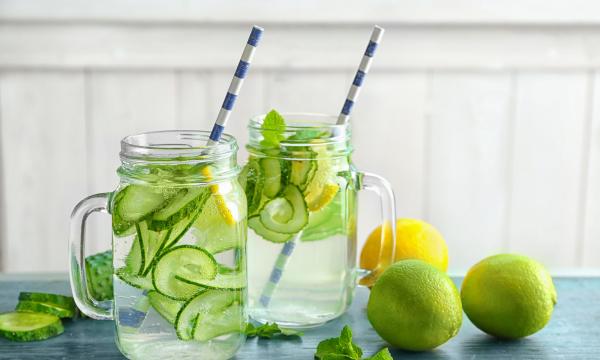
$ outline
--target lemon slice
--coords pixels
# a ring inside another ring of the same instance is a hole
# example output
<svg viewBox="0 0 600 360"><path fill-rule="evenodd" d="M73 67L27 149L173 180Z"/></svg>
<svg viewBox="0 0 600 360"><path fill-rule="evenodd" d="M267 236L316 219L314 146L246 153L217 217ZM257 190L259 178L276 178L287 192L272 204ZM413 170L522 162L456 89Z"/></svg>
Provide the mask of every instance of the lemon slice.
<svg viewBox="0 0 600 360"><path fill-rule="evenodd" d="M308 209L312 212L316 212L328 205L334 198L338 192L340 188L338 184L332 183L328 183L323 186L322 190L319 195L313 198L307 195L306 201L307 199Z"/></svg>
<svg viewBox="0 0 600 360"><path fill-rule="evenodd" d="M231 225L235 225L236 221L231 211L228 206L224 196L220 193L218 184L214 184L209 187L211 192L214 196L216 205L219 212L225 221L226 224ZM209 167L207 166L201 169L202 175L206 177L209 182L212 178L212 173Z"/></svg>

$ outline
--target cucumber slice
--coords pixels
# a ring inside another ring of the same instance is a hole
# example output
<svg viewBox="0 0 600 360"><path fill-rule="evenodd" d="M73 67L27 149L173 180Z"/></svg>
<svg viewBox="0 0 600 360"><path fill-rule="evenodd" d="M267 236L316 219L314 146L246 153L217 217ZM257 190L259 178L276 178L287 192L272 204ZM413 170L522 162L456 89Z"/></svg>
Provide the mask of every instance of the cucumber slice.
<svg viewBox="0 0 600 360"><path fill-rule="evenodd" d="M149 227L153 230L159 231L170 228L191 214L198 214L211 194L209 187L194 187L190 188L180 189L177 195L170 199L170 201L162 208L154 213Z"/></svg>
<svg viewBox="0 0 600 360"><path fill-rule="evenodd" d="M212 289L222 289L233 290L245 288L247 280L244 272L233 272L231 273L218 273L214 279L206 279L199 275L193 273L189 273L185 275L175 275L176 280L200 287Z"/></svg>
<svg viewBox="0 0 600 360"><path fill-rule="evenodd" d="M255 213L260 207L262 201L263 179L258 161L254 159L250 159L240 174L239 179L240 184L244 190L247 198L248 213L251 214Z"/></svg>
<svg viewBox="0 0 600 360"><path fill-rule="evenodd" d="M151 275L142 276L135 274L130 273L126 267L117 269L115 274L118 278L129 285L139 289L150 290L154 288Z"/></svg>
<svg viewBox="0 0 600 360"><path fill-rule="evenodd" d="M217 263L213 256L202 248L189 245L182 245L170 249L162 254L154 267L152 273L152 279L155 289L163 295L175 300L187 300L200 290L197 285L182 281L178 276L185 278L191 277L209 280L214 279L217 274Z"/></svg>
<svg viewBox="0 0 600 360"><path fill-rule="evenodd" d="M113 263L112 250L107 251L86 257L85 262L88 291L93 298L99 301L109 300L113 298L113 285L112 281L113 269Z"/></svg>
<svg viewBox="0 0 600 360"><path fill-rule="evenodd" d="M281 160L274 158L264 158L260 160L261 170L263 177L263 193L266 197L270 198L274 198L281 191L282 187L282 173Z"/></svg>
<svg viewBox="0 0 600 360"><path fill-rule="evenodd" d="M221 252L240 247L242 242L239 238L240 231L245 227L242 222L233 226L227 224L219 212L217 206L215 197L211 197L203 208L202 212L197 218L191 231L197 240L196 245L206 250L213 255Z"/></svg>
<svg viewBox="0 0 600 360"><path fill-rule="evenodd" d="M156 291L149 291L147 295L150 303L153 308L166 320L171 324L175 324L175 320L178 313L184 305L184 302L171 299L161 294Z"/></svg>
<svg viewBox="0 0 600 360"><path fill-rule="evenodd" d="M283 196L289 203L292 209L291 217L286 221L281 220L286 218L282 215L284 203L280 198L274 199L265 205L260 214L260 219L265 228L278 233L285 234L293 234L298 232L303 229L308 222L308 218L309 214L307 208L304 198L298 187L291 185L287 185L283 192Z"/></svg>
<svg viewBox="0 0 600 360"><path fill-rule="evenodd" d="M189 340L193 339L194 332L199 323L202 325L207 314L212 313L218 313L222 311L233 304L236 299L235 293L230 291L210 290L204 290L191 298L187 301L177 315L175 323L177 335L179 339L185 340Z"/></svg>
<svg viewBox="0 0 600 360"><path fill-rule="evenodd" d="M131 184L121 190L122 195L115 204L115 215L117 215L123 220L127 222L137 222L142 220L156 211L162 208L168 200L182 190L180 189L175 189L146 186Z"/></svg>
<svg viewBox="0 0 600 360"><path fill-rule="evenodd" d="M292 160L291 164L290 183L298 186L303 192L314 176L317 170L317 162L312 160Z"/></svg>
<svg viewBox="0 0 600 360"><path fill-rule="evenodd" d="M9 313L0 314L0 334L8 339L16 341L32 341L43 340L60 334L64 332L61 320L57 316L44 313L18 312L11 312Z"/></svg>
<svg viewBox="0 0 600 360"><path fill-rule="evenodd" d="M338 196L325 207L315 212L310 212L309 221L302 233L301 241L312 241L321 240L337 234L344 234L346 221L344 218L345 214L343 213L341 208L340 197Z"/></svg>
<svg viewBox="0 0 600 360"><path fill-rule="evenodd" d="M137 237L141 240L140 244L143 264L142 271L137 274L141 276L145 276L149 274L154 264L155 260L164 248L165 248L171 233L171 230L155 231L149 229L148 224L146 221L136 224Z"/></svg>
<svg viewBox="0 0 600 360"><path fill-rule="evenodd" d="M253 229L256 234L260 236L264 239L276 243L283 243L289 241L293 236L293 234L284 234L272 231L266 228L262 223L259 216L253 216L248 221L248 226Z"/></svg>
<svg viewBox="0 0 600 360"><path fill-rule="evenodd" d="M244 332L246 323L243 308L236 301L234 303L221 312L211 312L198 316L192 335L194 340L201 341L206 341L216 337L230 333Z"/></svg>
<svg viewBox="0 0 600 360"><path fill-rule="evenodd" d="M117 236L122 237L131 235L135 233L134 222L124 220L116 210L116 205L120 203L126 192L127 191L120 191L115 194L113 193L114 198L112 201L113 205L111 211L112 219L112 223L113 233Z"/></svg>
<svg viewBox="0 0 600 360"><path fill-rule="evenodd" d="M143 246L141 236L136 235L132 243L132 245L125 259L125 269L131 274L138 275L142 274L145 266L144 261L144 255L142 251Z"/></svg>
<svg viewBox="0 0 600 360"><path fill-rule="evenodd" d="M73 318L75 315L75 311L72 309L66 309L62 307L42 302L30 301L19 301L15 309L16 311L21 312L28 312L45 313L49 314L54 315L60 318Z"/></svg>
<svg viewBox="0 0 600 360"><path fill-rule="evenodd" d="M64 308L69 310L76 311L77 309L74 300L71 296L67 296L55 294L46 293L26 292L20 292L18 300L23 301L30 301L41 302L53 305Z"/></svg>

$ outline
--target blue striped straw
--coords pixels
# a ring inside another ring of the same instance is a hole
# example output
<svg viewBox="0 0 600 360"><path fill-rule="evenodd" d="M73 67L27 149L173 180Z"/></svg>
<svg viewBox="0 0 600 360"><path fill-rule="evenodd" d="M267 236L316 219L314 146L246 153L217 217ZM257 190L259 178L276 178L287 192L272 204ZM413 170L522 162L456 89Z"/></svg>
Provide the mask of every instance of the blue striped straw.
<svg viewBox="0 0 600 360"><path fill-rule="evenodd" d="M253 26L250 35L246 44L222 105L210 135L208 145L214 145L218 142L223 132L232 110L240 91L254 55L257 46L265 29L257 26Z"/></svg>
<svg viewBox="0 0 600 360"><path fill-rule="evenodd" d="M357 100L364 80L371 66L373 57L382 38L383 37L384 29L376 25L373 29L370 40L365 51L345 101L338 119L337 124L339 125L347 123L354 104Z"/></svg>
<svg viewBox="0 0 600 360"><path fill-rule="evenodd" d="M373 30L368 44L356 74L337 122L338 125L347 123L353 106L358 97L360 89L372 63L372 59L384 33L384 29L376 25ZM285 243L280 252L276 260L267 283L263 289L259 301L263 307L267 307L269 304L292 254L302 234L302 230L290 240Z"/></svg>

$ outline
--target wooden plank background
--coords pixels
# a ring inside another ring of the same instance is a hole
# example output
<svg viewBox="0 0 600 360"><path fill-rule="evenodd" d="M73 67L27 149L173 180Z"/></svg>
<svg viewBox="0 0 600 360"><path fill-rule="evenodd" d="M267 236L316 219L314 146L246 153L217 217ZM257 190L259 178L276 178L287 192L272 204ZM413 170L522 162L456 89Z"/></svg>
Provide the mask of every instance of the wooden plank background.
<svg viewBox="0 0 600 360"><path fill-rule="evenodd" d="M532 255L554 270L577 267L600 267L600 80L600 21L587 12L531 12L531 18L505 12L494 17L479 9L461 16L441 5L438 18L418 9L413 15L391 16L406 8L404 1L382 13L383 0L362 17L350 10L347 22L334 17L332 7L312 20L303 6L297 20L283 17L281 8L259 16L267 30L227 130L240 140L239 162L245 162L246 122L250 116L276 108L283 111L338 113L369 33L371 23L381 19L388 29L353 118L355 161L360 169L385 175L395 187L399 216L424 218L438 227L450 245L451 269L460 273L484 256L505 250ZM62 6L24 5L18 1L0 0L0 246L2 271L64 271L67 267L68 216L75 203L88 194L114 189L120 139L127 134L154 129L209 128L217 112L250 25L248 16L219 21L227 12L219 6L213 17L200 16L199 7L186 14L184 1L168 6L156 0L144 11L131 16L132 2L112 2L86 9L73 1L61 0ZM361 195L359 234L361 241L378 222L377 203L372 195ZM108 219L95 216L90 233L99 244L109 244ZM462 6L476 10L478 1L464 1Z"/></svg>

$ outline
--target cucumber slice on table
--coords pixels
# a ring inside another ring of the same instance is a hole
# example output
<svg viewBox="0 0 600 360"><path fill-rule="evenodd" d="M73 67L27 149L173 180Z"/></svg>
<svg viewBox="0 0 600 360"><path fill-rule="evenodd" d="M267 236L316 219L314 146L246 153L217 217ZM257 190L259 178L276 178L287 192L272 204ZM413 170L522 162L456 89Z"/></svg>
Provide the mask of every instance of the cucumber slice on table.
<svg viewBox="0 0 600 360"><path fill-rule="evenodd" d="M293 234L302 230L307 223L309 214L305 200L300 190L295 185L287 185L283 192L283 199L287 200L288 205L279 198L273 199L264 206L260 214L260 219L265 228L278 233L285 234ZM291 207L291 214L288 214L287 206Z"/></svg>
<svg viewBox="0 0 600 360"><path fill-rule="evenodd" d="M43 313L19 312L12 312L8 313L0 314L0 335L15 341L32 341L43 340L60 334L64 332L61 320L57 316Z"/></svg>
<svg viewBox="0 0 600 360"><path fill-rule="evenodd" d="M177 315L175 324L177 336L183 340L189 340L193 339L197 326L211 326L205 320L208 314L217 314L228 308L237 300L234 292L217 290L204 290L193 297L186 302Z"/></svg>
<svg viewBox="0 0 600 360"><path fill-rule="evenodd" d="M149 291L147 295L150 303L155 310L166 320L170 323L174 324L177 315L183 306L185 302L171 299L161 294L156 291Z"/></svg>
<svg viewBox="0 0 600 360"><path fill-rule="evenodd" d="M239 303L235 302L225 309L219 312L211 312L198 316L192 335L193 339L199 341L206 341L219 336L234 332L238 333L244 331L246 324L242 306Z"/></svg>
<svg viewBox="0 0 600 360"><path fill-rule="evenodd" d="M292 238L294 234L284 234L272 231L266 228L262 223L259 216L255 216L248 219L248 226L253 229L256 234L260 236L264 239L276 243L282 243L286 242Z"/></svg>
<svg viewBox="0 0 600 360"><path fill-rule="evenodd" d="M19 297L19 301L32 301L41 302L61 307L66 309L70 309L74 311L77 309L74 300L71 296L67 296L55 294L46 293L28 292L20 292Z"/></svg>
<svg viewBox="0 0 600 360"><path fill-rule="evenodd" d="M218 269L217 262L211 254L201 248L189 245L183 245L169 249L161 255L153 269L152 274L152 278L155 289L163 295L175 300L187 300L199 291L199 286L191 283L179 280L178 276L185 278L191 277L209 280L215 279Z"/></svg>
<svg viewBox="0 0 600 360"><path fill-rule="evenodd" d="M113 298L113 284L112 280L113 270L113 259L111 250L86 257L85 262L88 291L93 298L99 301L109 300Z"/></svg>
<svg viewBox="0 0 600 360"><path fill-rule="evenodd" d="M60 318L72 318L76 315L75 309L70 308L66 308L52 304L47 303L43 302L32 301L20 300L16 306L15 310L19 312L25 312L44 313L54 315Z"/></svg>

